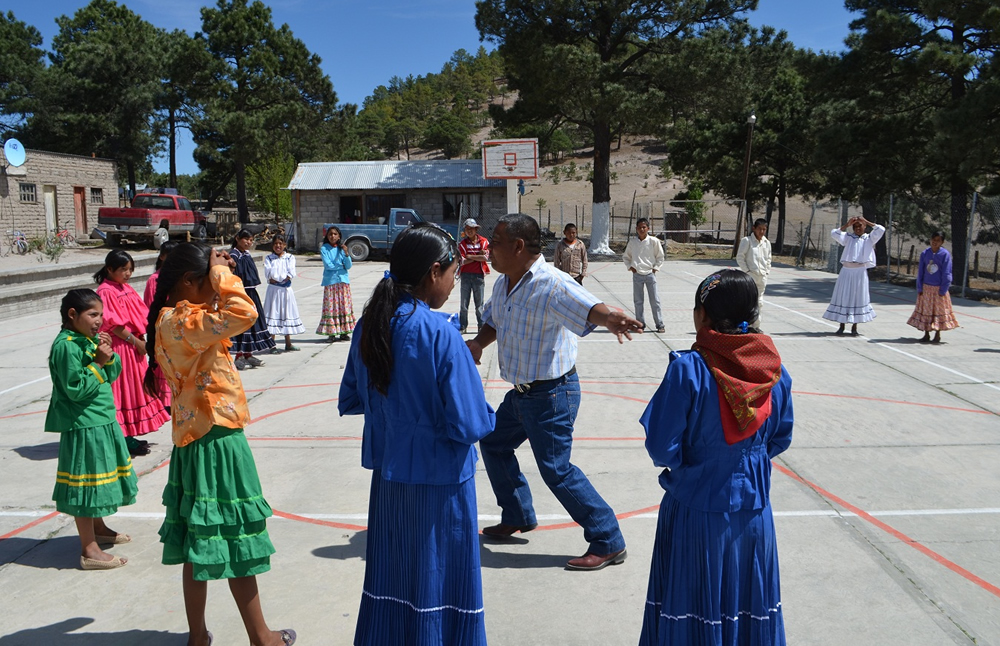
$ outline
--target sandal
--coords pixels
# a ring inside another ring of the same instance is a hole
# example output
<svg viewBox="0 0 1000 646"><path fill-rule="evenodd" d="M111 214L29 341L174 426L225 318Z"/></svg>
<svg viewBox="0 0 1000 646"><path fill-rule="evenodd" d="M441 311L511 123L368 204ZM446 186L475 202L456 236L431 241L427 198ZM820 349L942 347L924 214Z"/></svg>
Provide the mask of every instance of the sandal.
<svg viewBox="0 0 1000 646"><path fill-rule="evenodd" d="M95 535L96 542L100 544L109 544L116 545L130 543L132 539L129 535L122 533L117 533L113 535Z"/></svg>
<svg viewBox="0 0 1000 646"><path fill-rule="evenodd" d="M285 345L284 350L286 352L292 352L301 350L297 347L289 344L290 345Z"/></svg>
<svg viewBox="0 0 1000 646"><path fill-rule="evenodd" d="M297 636L295 631L291 629L279 629L280 636L284 646L291 646L295 643Z"/></svg>
<svg viewBox="0 0 1000 646"><path fill-rule="evenodd" d="M82 570L107 570L114 569L125 566L127 562L120 557L116 556L108 561L104 561L95 559L91 559L81 555L80 560L80 566Z"/></svg>

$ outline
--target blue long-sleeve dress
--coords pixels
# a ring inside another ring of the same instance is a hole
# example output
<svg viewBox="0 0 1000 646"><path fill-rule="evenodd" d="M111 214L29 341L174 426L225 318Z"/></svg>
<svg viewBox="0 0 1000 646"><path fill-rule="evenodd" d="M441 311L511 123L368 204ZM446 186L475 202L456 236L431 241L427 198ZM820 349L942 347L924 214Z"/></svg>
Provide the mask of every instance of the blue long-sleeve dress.
<svg viewBox="0 0 1000 646"><path fill-rule="evenodd" d="M253 302L258 316L253 326L248 330L232 338L231 354L240 355L245 355L269 353L277 346L268 329L264 309L256 289L261 282L252 254L233 247L229 252L236 265L233 273L240 278L247 294Z"/></svg>
<svg viewBox="0 0 1000 646"><path fill-rule="evenodd" d="M392 355L394 360L387 398L370 385L368 371L359 354L364 318L356 325L337 403L341 415L364 414L362 465L373 471L370 495L365 580L354 643L375 645L412 644L484 645L486 641L481 582L475 483L476 442L494 429L495 413L485 400L481 377L459 332L448 320L421 301L405 297L392 320Z"/></svg>
<svg viewBox="0 0 1000 646"><path fill-rule="evenodd" d="M647 432L646 447L656 466L665 467L658 480L666 492L660 506L640 645L768 645L785 643L775 534L769 498L771 459L788 448L792 438L793 417L790 376L782 366L780 379L771 391L772 412L755 435L733 445L727 444L723 433L718 386L699 352L672 353L666 376L640 419Z"/></svg>

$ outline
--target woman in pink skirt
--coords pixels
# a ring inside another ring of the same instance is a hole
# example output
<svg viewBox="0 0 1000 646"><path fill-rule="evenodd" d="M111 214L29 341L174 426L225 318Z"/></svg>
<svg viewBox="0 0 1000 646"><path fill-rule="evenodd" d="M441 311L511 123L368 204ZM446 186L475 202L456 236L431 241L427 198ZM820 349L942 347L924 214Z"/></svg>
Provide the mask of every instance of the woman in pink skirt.
<svg viewBox="0 0 1000 646"><path fill-rule="evenodd" d="M341 240L341 232L337 226L330 226L325 233L325 240L321 248L321 253L324 264L324 272L322 282L324 289L322 317L315 333L328 336L330 341L349 340L349 334L354 328L355 322L348 270L352 267L352 260Z"/></svg>
<svg viewBox="0 0 1000 646"><path fill-rule="evenodd" d="M936 231L931 236L930 247L922 252L917 272L916 285L918 297L914 311L907 323L925 333L920 342L940 343L940 332L959 327L953 312L949 291L952 280L952 260L949 252L942 246L946 238L942 231ZM936 332L933 341L930 336L931 331Z"/></svg>
<svg viewBox="0 0 1000 646"><path fill-rule="evenodd" d="M143 379L147 368L145 338L148 309L140 296L128 283L134 270L133 258L126 252L117 248L106 255L105 266L94 275L96 290L104 305L103 323L99 331L111 333L113 351L121 358L122 373L111 385L117 409L117 419L123 431L131 456L149 454L148 442L136 438L157 430L171 418L160 400L147 394L143 386Z"/></svg>

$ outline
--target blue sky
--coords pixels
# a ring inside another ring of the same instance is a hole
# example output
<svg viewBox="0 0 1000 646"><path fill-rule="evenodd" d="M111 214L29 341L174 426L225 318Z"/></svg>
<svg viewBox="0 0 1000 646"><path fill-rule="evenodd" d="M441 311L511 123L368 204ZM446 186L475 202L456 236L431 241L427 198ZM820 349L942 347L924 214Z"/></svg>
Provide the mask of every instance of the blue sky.
<svg viewBox="0 0 1000 646"><path fill-rule="evenodd" d="M384 84L393 76L421 75L438 72L454 51L463 48L474 53L481 43L474 24L475 0L294 0L273 0L268 3L276 26L286 22L297 37L323 59L322 67L332 80L339 102L361 103L376 86ZM759 0L759 9L748 16L755 26L770 25L788 32L790 40L800 47L816 50L840 51L852 16L844 9L843 0ZM169 30L182 29L192 33L201 29L200 9L210 0L125 0L125 4L155 26ZM43 45L47 50L57 29L54 19L61 15L70 15L87 4L87 0L41 0L13 3L9 0L0 0L0 10L14 12L16 18L36 27L45 39ZM186 136L179 149L178 172L194 174L198 170L191 157L193 146ZM158 171L166 169L166 158L154 163Z"/></svg>

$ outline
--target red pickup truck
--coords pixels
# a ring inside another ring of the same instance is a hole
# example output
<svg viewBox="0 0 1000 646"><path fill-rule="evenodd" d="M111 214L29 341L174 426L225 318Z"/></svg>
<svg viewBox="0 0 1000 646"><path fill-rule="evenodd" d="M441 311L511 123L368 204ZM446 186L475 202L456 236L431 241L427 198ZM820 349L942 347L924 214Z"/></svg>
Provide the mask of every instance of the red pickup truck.
<svg viewBox="0 0 1000 646"><path fill-rule="evenodd" d="M192 238L203 239L207 234L207 219L205 215L193 209L188 199L184 196L169 194L139 193L134 197L130 208L103 207L98 210L98 230L105 232L109 246L117 246L125 237L131 240L142 239L151 239L154 232L159 228L161 221L166 220L169 224L170 237L186 236L189 231Z"/></svg>

